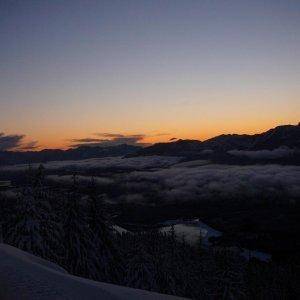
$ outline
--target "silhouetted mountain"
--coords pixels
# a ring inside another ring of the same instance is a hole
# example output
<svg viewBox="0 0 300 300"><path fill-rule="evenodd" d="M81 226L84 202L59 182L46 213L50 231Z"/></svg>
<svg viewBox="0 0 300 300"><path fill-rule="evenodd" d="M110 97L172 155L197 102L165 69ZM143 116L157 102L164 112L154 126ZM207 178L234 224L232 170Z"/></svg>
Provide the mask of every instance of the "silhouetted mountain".
<svg viewBox="0 0 300 300"><path fill-rule="evenodd" d="M29 163L34 163L51 161L60 160L77 160L84 159L101 157L118 156L122 156L135 153L142 148L140 147L131 145L124 144L120 145L105 147L92 147L84 146L70 149L66 150L56 149L47 149L40 151L15 152L11 151L0 151L0 165L8 164Z"/></svg>
<svg viewBox="0 0 300 300"><path fill-rule="evenodd" d="M222 153L232 150L245 150L249 151L256 150L264 150L262 149L271 150L281 147L300 148L300 125L283 125L269 130L260 134L249 135L243 134L244 135L234 134L224 134L207 140L202 142L195 140L181 140L173 142L155 144L149 147L143 148L138 151L138 155L159 155L182 156L204 154L208 154L212 151Z"/></svg>
<svg viewBox="0 0 300 300"><path fill-rule="evenodd" d="M279 126L262 133L258 134L250 135L241 135L235 134L221 135L205 141L201 144L203 148L211 149L217 151L242 150L273 150L282 147L296 148L300 148L300 125L282 125L284 126Z"/></svg>
<svg viewBox="0 0 300 300"><path fill-rule="evenodd" d="M145 155L158 155L179 156L183 156L200 151L202 149L201 146L202 145L201 141L195 140L180 140L173 142L161 143L157 143L148 147L143 148L139 150L137 154L142 156Z"/></svg>
<svg viewBox="0 0 300 300"><path fill-rule="evenodd" d="M258 135L258 134L253 135L249 135L243 134L244 135L234 134L224 134L207 140L202 143L201 146L202 150L204 149L208 149L216 151L227 151L235 149L240 150L245 150L251 148L251 146L254 142Z"/></svg>
<svg viewBox="0 0 300 300"><path fill-rule="evenodd" d="M142 156L155 155L182 156L190 158L199 157L209 157L215 160L232 160L236 161L238 158L230 156L227 152L232 150L245 151L273 150L282 147L287 147L293 149L295 148L300 149L300 124L296 125L287 125L279 126L262 133L252 135L226 134L220 135L202 142L197 140L180 140L172 142L162 143L158 143L144 148L127 144L105 147L93 147L83 146L66 150L54 149L48 149L40 151L17 152L9 151L0 151L0 165L9 164L44 162L58 160L76 160L101 157L116 156Z"/></svg>
<svg viewBox="0 0 300 300"><path fill-rule="evenodd" d="M287 125L279 126L273 129L271 129L257 136L257 137L251 147L251 150L258 150L267 149L272 150L284 146L291 148L300 148L300 124L296 125Z"/></svg>

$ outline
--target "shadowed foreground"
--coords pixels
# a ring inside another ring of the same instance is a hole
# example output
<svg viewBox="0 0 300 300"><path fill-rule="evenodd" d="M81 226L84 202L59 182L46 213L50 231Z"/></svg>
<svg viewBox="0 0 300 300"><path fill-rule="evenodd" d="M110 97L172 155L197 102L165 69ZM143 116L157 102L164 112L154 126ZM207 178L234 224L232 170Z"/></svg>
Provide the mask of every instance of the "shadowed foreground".
<svg viewBox="0 0 300 300"><path fill-rule="evenodd" d="M122 287L115 285L97 282L70 275L62 268L55 264L8 245L0 244L0 299L8 300L17 299L104 299L108 300L129 299L175 299L184 299L181 298L154 293L136 289Z"/></svg>

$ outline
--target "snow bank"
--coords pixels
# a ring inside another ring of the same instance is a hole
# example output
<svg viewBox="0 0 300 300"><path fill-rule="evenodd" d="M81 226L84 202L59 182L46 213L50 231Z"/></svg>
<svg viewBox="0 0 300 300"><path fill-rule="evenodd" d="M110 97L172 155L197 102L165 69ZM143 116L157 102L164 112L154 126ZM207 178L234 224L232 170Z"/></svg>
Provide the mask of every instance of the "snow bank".
<svg viewBox="0 0 300 300"><path fill-rule="evenodd" d="M141 290L129 288L103 283L93 281L70 275L62 268L50 262L27 253L11 246L0 244L0 299L8 300L21 299L94 299L117 300L122 299L126 300L145 299L183 299L181 298L159 294Z"/></svg>

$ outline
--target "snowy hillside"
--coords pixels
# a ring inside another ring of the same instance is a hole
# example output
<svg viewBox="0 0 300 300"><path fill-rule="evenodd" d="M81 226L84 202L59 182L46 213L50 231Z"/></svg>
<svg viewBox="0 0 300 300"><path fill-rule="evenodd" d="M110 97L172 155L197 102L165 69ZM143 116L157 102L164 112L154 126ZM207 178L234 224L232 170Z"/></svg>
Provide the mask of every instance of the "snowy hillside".
<svg viewBox="0 0 300 300"><path fill-rule="evenodd" d="M183 299L177 297L169 296L141 290L123 287L115 285L97 282L70 275L63 269L55 264L27 253L11 246L0 244L0 299L95 299L115 300L122 299L132 299L153 299L157 300L164 299Z"/></svg>
<svg viewBox="0 0 300 300"><path fill-rule="evenodd" d="M201 241L203 247L208 247L210 244L209 238L214 237L220 237L222 234L222 232L216 230L206 224L202 222L198 219L193 219L195 220L190 220L186 221L182 220L170 220L163 223L164 227L162 227L161 231L166 233L170 231L173 225L175 236L180 240L184 237L187 242L191 244L194 244L198 242L201 235ZM242 248L235 248L235 252L242 256L246 259L255 258L261 261L265 261L266 262L271 261L271 256L270 254L259 251ZM230 248L227 249L230 250Z"/></svg>
<svg viewBox="0 0 300 300"><path fill-rule="evenodd" d="M201 236L203 242L205 246L209 246L209 237L218 237L222 235L222 233L214 229L206 224L202 222L198 219L193 220L186 221L180 220L172 220L166 221L162 224L165 225L161 230L163 232L170 232L172 225L173 225L176 236L181 240L183 236L187 242L192 244L197 242Z"/></svg>

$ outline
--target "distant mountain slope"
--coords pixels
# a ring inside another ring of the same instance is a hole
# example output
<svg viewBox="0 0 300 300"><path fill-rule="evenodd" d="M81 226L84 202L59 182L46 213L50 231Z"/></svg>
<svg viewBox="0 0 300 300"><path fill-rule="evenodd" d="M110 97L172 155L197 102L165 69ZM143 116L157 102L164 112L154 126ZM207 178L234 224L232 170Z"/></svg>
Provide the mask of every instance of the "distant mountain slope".
<svg viewBox="0 0 300 300"><path fill-rule="evenodd" d="M82 299L129 300L133 300L137 299L142 300L150 300L154 299L161 300L184 299L177 297L171 296L130 288L94 281L71 275L57 265L48 261L30 254L8 245L0 244L0 299L6 300L23 299L30 299L34 300L43 299L66 299L70 300Z"/></svg>
<svg viewBox="0 0 300 300"><path fill-rule="evenodd" d="M26 152L0 151L0 165L10 164L41 163L49 161L78 160L93 158L120 156L144 156L155 155L193 157L201 155L210 155L213 151L218 157L226 155L228 151L234 150L247 151L272 150L282 147L295 148L300 148L300 124L296 125L287 125L279 126L262 133L253 135L225 134L217 136L202 142L197 140L180 140L173 142L161 143L157 143L148 147L143 148L139 146L127 145L128 144L106 147L82 147L65 150L55 149L48 149L34 152L32 151Z"/></svg>
<svg viewBox="0 0 300 300"><path fill-rule="evenodd" d="M216 151L227 151L235 149L239 150L243 150L251 148L251 147L258 135L258 134L253 135L249 135L243 134L244 135L234 134L228 134L226 135L225 134L209 139L205 141L201 144L202 149L210 149Z"/></svg>
<svg viewBox="0 0 300 300"><path fill-rule="evenodd" d="M300 124L296 125L287 125L279 126L273 129L271 129L257 136L252 145L250 150L257 150L268 149L270 150L284 146L291 148L300 148Z"/></svg>
<svg viewBox="0 0 300 300"><path fill-rule="evenodd" d="M202 144L200 141L196 140L178 140L178 141L166 143L157 143L151 146L140 149L137 153L139 155L158 155L177 156L181 156L188 155L188 154L200 151L202 148Z"/></svg>
<svg viewBox="0 0 300 300"><path fill-rule="evenodd" d="M262 149L271 150L281 147L300 148L300 125L282 125L284 126L279 126L262 133L253 135L225 134L212 138L202 142L195 140L182 140L166 143L158 143L146 148L143 148L138 151L138 155L166 155L171 156L194 155L204 153L208 153L208 150L223 153L232 150L264 150Z"/></svg>
<svg viewBox="0 0 300 300"><path fill-rule="evenodd" d="M80 160L84 159L105 157L122 156L135 153L142 147L124 144L120 145L105 147L89 147L87 146L69 149L68 150L54 149L47 149L40 151L17 152L9 151L0 151L0 165L9 164L34 163L45 162L50 161L73 160Z"/></svg>

